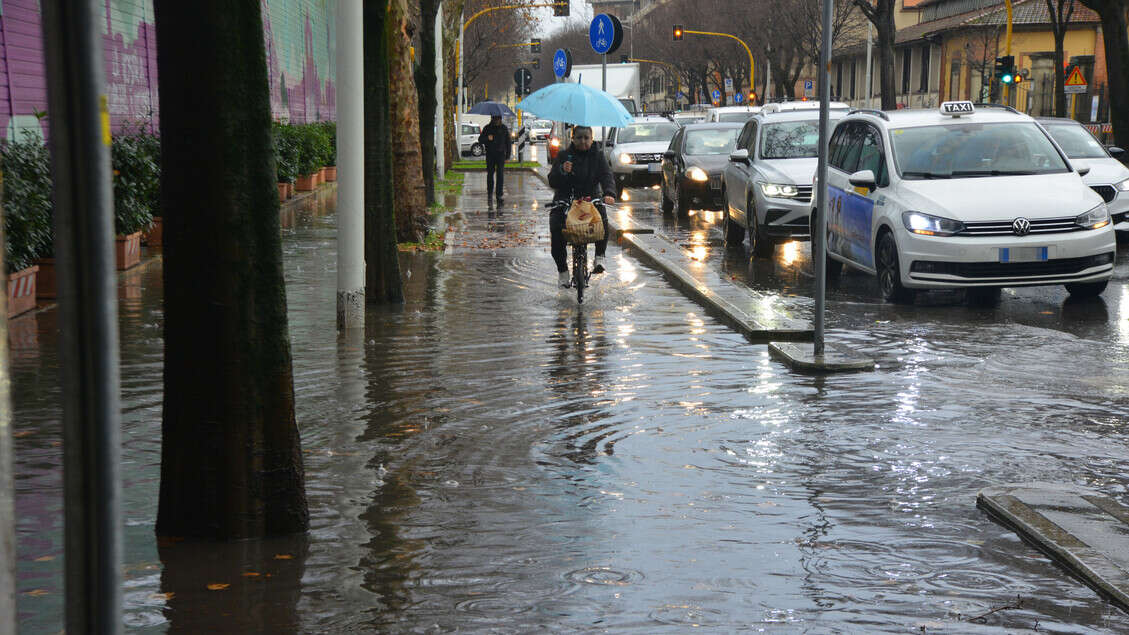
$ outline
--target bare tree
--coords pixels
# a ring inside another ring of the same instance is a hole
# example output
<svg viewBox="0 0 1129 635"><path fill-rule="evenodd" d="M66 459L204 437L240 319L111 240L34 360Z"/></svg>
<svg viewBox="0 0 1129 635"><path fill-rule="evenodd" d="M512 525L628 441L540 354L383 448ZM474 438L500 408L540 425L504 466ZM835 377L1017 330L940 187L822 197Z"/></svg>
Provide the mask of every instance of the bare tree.
<svg viewBox="0 0 1129 635"><path fill-rule="evenodd" d="M1115 141L1120 147L1129 147L1129 16L1129 0L1080 0L1082 5L1096 12L1100 16L1104 41L1110 100L1110 115Z"/></svg>
<svg viewBox="0 0 1129 635"><path fill-rule="evenodd" d="M1054 61L1055 71L1055 114L1059 117L1064 117L1066 112L1064 61L1064 41L1067 28L1072 18L1075 6L1074 0L1046 0L1047 7L1055 43Z"/></svg>
<svg viewBox="0 0 1129 635"><path fill-rule="evenodd" d="M896 32L894 18L896 0L853 0L854 4L861 10L863 14L875 27L877 38L876 46L878 50L878 66L880 82L881 109L890 110L897 108L897 95L895 85L895 69L894 46Z"/></svg>

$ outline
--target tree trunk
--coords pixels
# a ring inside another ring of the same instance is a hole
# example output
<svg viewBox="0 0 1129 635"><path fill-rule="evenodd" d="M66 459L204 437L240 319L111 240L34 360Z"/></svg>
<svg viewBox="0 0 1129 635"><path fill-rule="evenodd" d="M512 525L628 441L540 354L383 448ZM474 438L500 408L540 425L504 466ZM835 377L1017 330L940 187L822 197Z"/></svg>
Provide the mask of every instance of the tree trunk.
<svg viewBox="0 0 1129 635"><path fill-rule="evenodd" d="M161 190L164 222L164 301L165 341L161 479L156 531L159 535L218 540L254 538L306 531L308 518L299 436L296 423L275 165L271 144L271 111L260 2L155 0L161 116L162 162Z"/></svg>
<svg viewBox="0 0 1129 635"><path fill-rule="evenodd" d="M444 133L444 146L447 157L446 164L449 166L462 157L458 140L460 132L455 129L455 115L457 106L458 82L458 56L462 54L458 49L458 37L463 18L464 0L446 0L443 13L446 24L443 30L443 45L445 65L445 83L448 87L443 96L445 106Z"/></svg>
<svg viewBox="0 0 1129 635"><path fill-rule="evenodd" d="M436 83L435 26L440 0L420 0L421 28L419 64L415 76L420 114L419 121L420 141L426 202L429 207L436 201L434 182L436 163L435 159L436 103Z"/></svg>
<svg viewBox="0 0 1129 635"><path fill-rule="evenodd" d="M878 64L880 76L881 98L881 110L893 110L897 108L897 97L895 71L895 63L894 40L895 34L893 14L889 13L885 15L883 20L876 27L877 36Z"/></svg>
<svg viewBox="0 0 1129 635"><path fill-rule="evenodd" d="M1065 75L1064 62L1064 48L1065 26L1054 34L1055 43L1054 60L1055 71L1054 76L1055 116L1060 117L1066 117L1067 103L1066 96L1064 90Z"/></svg>
<svg viewBox="0 0 1129 635"><path fill-rule="evenodd" d="M402 242L422 242L428 229L428 214L423 176L420 140L418 99L412 66L411 45L414 28L411 24L406 0L391 0L389 18L392 22L391 55L392 137L393 153L396 203L395 208L398 240Z"/></svg>
<svg viewBox="0 0 1129 635"><path fill-rule="evenodd" d="M364 42L365 219L366 304L402 302L403 296L397 249L393 164L390 108L391 104L390 70L393 24L389 17L389 0L364 0Z"/></svg>
<svg viewBox="0 0 1129 635"><path fill-rule="evenodd" d="M1083 5L1097 12L1101 18L1107 70L1110 103L1109 112L1114 134L1115 144L1121 147L1129 147L1129 33L1127 29L1125 0L1082 0Z"/></svg>

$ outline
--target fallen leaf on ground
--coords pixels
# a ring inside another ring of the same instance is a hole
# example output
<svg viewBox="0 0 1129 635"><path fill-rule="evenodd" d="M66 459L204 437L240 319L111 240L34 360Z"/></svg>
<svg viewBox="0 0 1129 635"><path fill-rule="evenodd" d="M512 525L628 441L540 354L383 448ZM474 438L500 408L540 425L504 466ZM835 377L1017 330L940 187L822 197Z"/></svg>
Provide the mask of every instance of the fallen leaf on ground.
<svg viewBox="0 0 1129 635"><path fill-rule="evenodd" d="M148 599L153 600L171 600L175 596L175 592L169 592L165 593L153 593L149 595Z"/></svg>
<svg viewBox="0 0 1129 635"><path fill-rule="evenodd" d="M244 577L257 577L261 575L257 572L245 572L241 574Z"/></svg>
<svg viewBox="0 0 1129 635"><path fill-rule="evenodd" d="M219 590L223 590L227 589L230 585L229 583L212 583L207 585L207 589L215 591Z"/></svg>
<svg viewBox="0 0 1129 635"><path fill-rule="evenodd" d="M280 560L286 560L293 559L293 556L289 554L276 554L273 559Z"/></svg>
<svg viewBox="0 0 1129 635"><path fill-rule="evenodd" d="M35 558L34 561L37 562L46 562L54 560L54 556L41 556L43 557Z"/></svg>
<svg viewBox="0 0 1129 635"><path fill-rule="evenodd" d="M50 593L50 592L44 589L36 589L29 591L25 592L24 595L36 597L46 595Z"/></svg>

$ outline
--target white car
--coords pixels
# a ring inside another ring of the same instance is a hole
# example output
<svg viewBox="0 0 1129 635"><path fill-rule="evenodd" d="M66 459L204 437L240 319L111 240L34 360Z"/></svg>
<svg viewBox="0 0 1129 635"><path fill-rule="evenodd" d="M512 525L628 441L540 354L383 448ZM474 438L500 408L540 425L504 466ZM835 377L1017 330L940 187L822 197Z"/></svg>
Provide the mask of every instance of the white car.
<svg viewBox="0 0 1129 635"><path fill-rule="evenodd" d="M460 138L460 150L462 155L471 155L477 157L482 156L485 151L483 145L478 142L479 137L481 133L481 127L477 124L463 123Z"/></svg>
<svg viewBox="0 0 1129 635"><path fill-rule="evenodd" d="M663 153L668 149L671 140L680 126L664 117L654 116L635 117L633 122L622 128L610 129L604 149L605 155L611 166L617 190L617 198L622 199L622 192L624 187L647 187L658 185L662 179L662 169Z"/></svg>
<svg viewBox="0 0 1129 635"><path fill-rule="evenodd" d="M705 121L709 123L721 122L726 123L743 123L762 110L761 106L725 106L711 109L707 113Z"/></svg>
<svg viewBox="0 0 1129 635"><path fill-rule="evenodd" d="M1082 180L1106 201L1115 229L1121 231L1129 231L1129 169L1112 155L1122 155L1124 150L1115 146L1107 149L1080 122L1065 118L1038 118L1039 123L1046 129L1075 166L1089 168L1090 172Z"/></svg>
<svg viewBox="0 0 1129 635"><path fill-rule="evenodd" d="M804 101L788 101L767 103L763 108L762 112L767 113L801 111L814 111L818 112L820 108L820 101ZM851 108L848 103L831 101L829 104L829 110L850 110Z"/></svg>
<svg viewBox="0 0 1129 635"><path fill-rule="evenodd" d="M553 121L540 119L542 120L535 120L530 127L530 135L533 140L538 141L547 140L550 134Z"/></svg>
<svg viewBox="0 0 1129 635"><path fill-rule="evenodd" d="M1116 242L1108 208L1100 196L1082 182L1086 168L1076 169L1036 120L1006 107L976 108L968 101L943 103L939 110L854 111L839 122L830 140L828 162L827 273L835 276L844 264L877 276L882 297L895 302L911 302L917 290L963 288L996 294L1001 287L1063 284L1072 296L1089 297L1103 292L1114 268Z"/></svg>

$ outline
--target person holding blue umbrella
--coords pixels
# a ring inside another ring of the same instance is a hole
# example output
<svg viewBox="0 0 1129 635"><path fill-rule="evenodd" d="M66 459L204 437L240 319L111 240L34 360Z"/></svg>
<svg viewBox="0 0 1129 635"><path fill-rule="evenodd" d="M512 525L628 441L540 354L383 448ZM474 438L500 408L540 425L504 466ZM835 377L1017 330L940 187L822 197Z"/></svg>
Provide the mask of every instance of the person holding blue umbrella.
<svg viewBox="0 0 1129 635"><path fill-rule="evenodd" d="M492 115L490 123L484 127L478 140L485 150L486 165L487 171L486 178L488 206L492 205L495 192L497 196L496 202L499 209L503 204L504 168L505 161L510 158L511 150L511 140L509 128L503 124L501 114Z"/></svg>
<svg viewBox="0 0 1129 635"><path fill-rule="evenodd" d="M548 175L548 183L554 190L553 204L550 208L551 253L558 270L559 285L568 288L570 281L567 265L567 251L563 230L569 207L573 199L590 198L605 204L614 203L616 190L611 168L599 146L593 143L592 127L579 125L572 128L572 144L559 152ZM595 243L595 258L592 274L599 274L605 271L604 259L608 233L606 230L604 239ZM608 226L607 212L604 205L596 204L606 229Z"/></svg>

